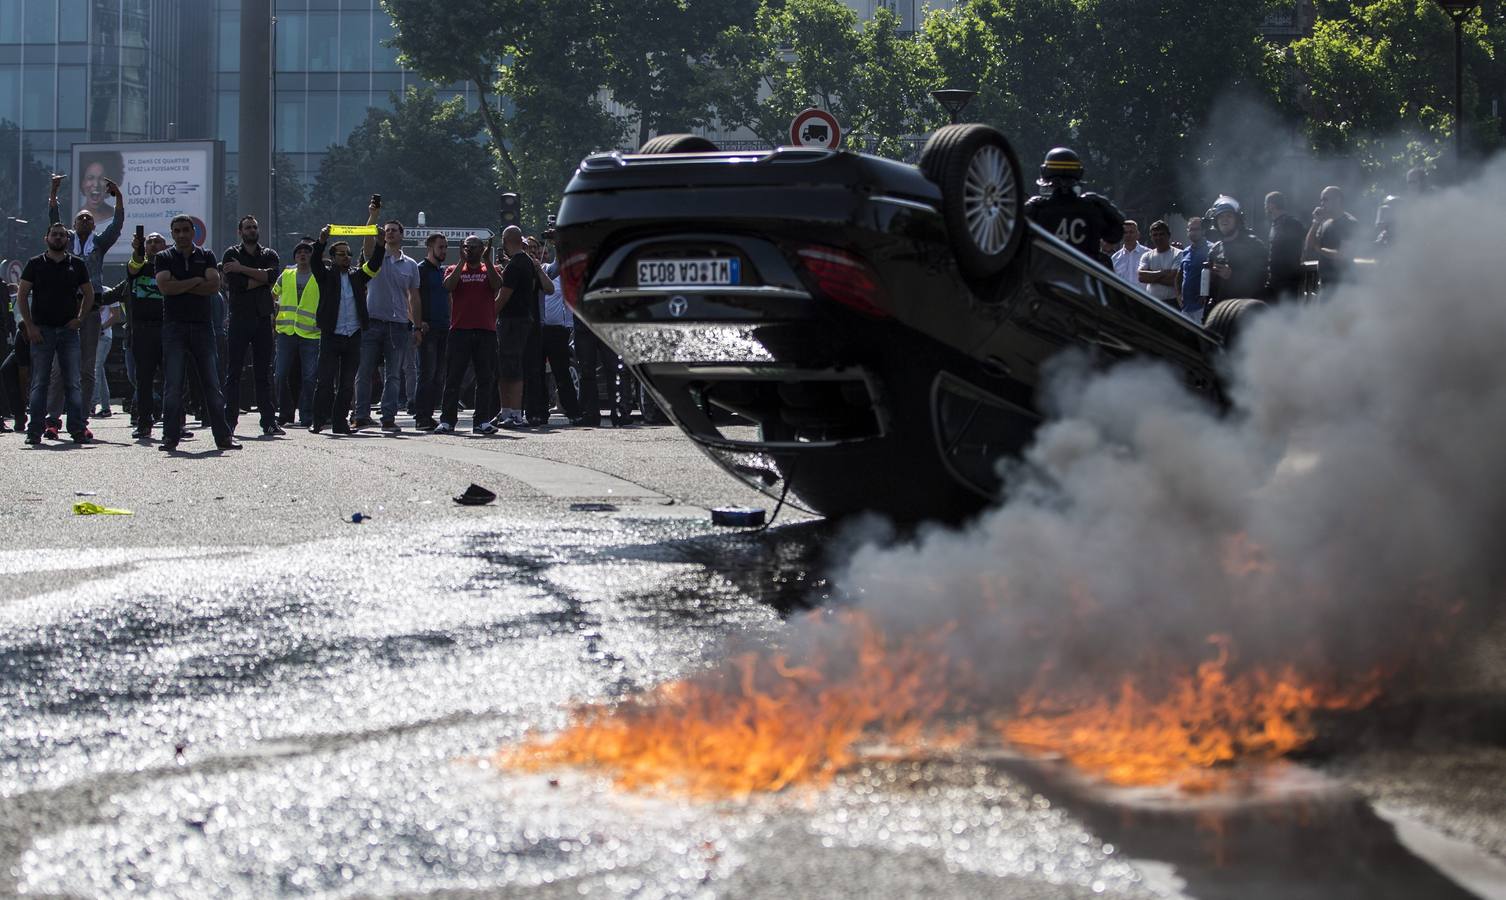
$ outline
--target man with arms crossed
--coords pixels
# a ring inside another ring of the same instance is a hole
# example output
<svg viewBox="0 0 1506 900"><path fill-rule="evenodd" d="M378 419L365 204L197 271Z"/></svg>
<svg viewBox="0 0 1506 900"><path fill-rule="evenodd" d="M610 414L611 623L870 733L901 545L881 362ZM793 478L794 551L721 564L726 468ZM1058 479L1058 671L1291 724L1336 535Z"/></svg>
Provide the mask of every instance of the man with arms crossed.
<svg viewBox="0 0 1506 900"><path fill-rule="evenodd" d="M171 220L170 227L173 245L157 255L154 263L156 280L164 298L163 323L164 405L163 441L158 450L176 451L184 425L183 394L185 366L191 364L198 373L203 393L204 411L218 448L222 450L241 449L228 428L218 374L217 347L210 320L210 299L220 288L221 278L214 256L193 243L195 230L193 220L180 214Z"/></svg>
<svg viewBox="0 0 1506 900"><path fill-rule="evenodd" d="M54 360L58 361L64 386L67 429L74 443L88 443L91 439L86 431L81 383L80 327L87 318L98 318L91 313L94 292L84 260L66 251L71 237L64 225L53 223L46 233L46 252L28 261L18 284L17 303L24 336L30 342L31 378L26 444L40 444Z"/></svg>

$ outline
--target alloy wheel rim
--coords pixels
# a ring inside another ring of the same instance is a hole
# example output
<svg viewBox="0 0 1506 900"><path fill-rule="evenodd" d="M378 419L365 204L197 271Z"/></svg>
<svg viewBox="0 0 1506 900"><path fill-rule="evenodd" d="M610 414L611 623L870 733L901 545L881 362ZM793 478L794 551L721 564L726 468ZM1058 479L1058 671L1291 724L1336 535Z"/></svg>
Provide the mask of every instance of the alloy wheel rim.
<svg viewBox="0 0 1506 900"><path fill-rule="evenodd" d="M967 228L976 247L986 255L995 255L1003 251L1017 227L1016 213L1018 193L1017 181L1003 149L993 144L979 149L969 161L964 185L963 210Z"/></svg>

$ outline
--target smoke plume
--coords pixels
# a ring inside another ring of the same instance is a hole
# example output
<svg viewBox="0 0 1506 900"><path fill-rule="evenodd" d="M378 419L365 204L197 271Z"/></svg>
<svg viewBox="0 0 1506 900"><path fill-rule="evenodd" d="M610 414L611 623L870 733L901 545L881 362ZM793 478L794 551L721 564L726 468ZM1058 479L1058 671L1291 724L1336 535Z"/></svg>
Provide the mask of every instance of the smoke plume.
<svg viewBox="0 0 1506 900"><path fill-rule="evenodd" d="M1500 236L1506 233L1506 160L1473 182L1405 208L1406 243L1395 247L1371 275L1311 305L1275 308L1258 321L1226 364L1233 409L1215 412L1185 394L1169 371L1153 363L1130 364L1103 374L1065 363L1048 392L1052 416L1025 459L1009 473L1008 499L965 531L929 531L904 547L870 545L855 555L836 580L891 633L930 633L950 623L951 652L969 661L991 693L1023 691L1044 671L1075 679L1141 674L1206 658L1210 634L1229 635L1236 664L1278 662L1315 675L1400 670L1442 654L1442 642L1479 616L1501 612L1506 552L1506 299L1500 287Z"/></svg>

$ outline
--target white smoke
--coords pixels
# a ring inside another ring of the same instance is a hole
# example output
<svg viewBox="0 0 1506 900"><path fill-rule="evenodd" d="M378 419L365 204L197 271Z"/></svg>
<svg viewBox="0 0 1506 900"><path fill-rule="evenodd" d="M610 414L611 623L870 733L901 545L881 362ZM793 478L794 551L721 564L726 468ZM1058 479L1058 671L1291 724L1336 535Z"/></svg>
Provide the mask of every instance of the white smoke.
<svg viewBox="0 0 1506 900"><path fill-rule="evenodd" d="M837 581L890 631L920 631L951 623L956 651L983 669L991 690L1018 690L1045 663L1066 674L1124 674L1154 659L1206 659L1209 634L1229 633L1241 660L1354 671L1443 654L1430 641L1453 623L1503 610L1506 536L1506 309L1500 248L1506 229L1506 160L1476 180L1405 209L1408 243L1395 247L1372 276L1312 305L1274 309L1254 326L1229 364L1233 410L1219 415L1188 396L1162 367L1146 362L1099 375L1068 365L1048 393L1054 415L1010 480L1008 500L964 531L932 530L901 547L871 545L855 554Z"/></svg>

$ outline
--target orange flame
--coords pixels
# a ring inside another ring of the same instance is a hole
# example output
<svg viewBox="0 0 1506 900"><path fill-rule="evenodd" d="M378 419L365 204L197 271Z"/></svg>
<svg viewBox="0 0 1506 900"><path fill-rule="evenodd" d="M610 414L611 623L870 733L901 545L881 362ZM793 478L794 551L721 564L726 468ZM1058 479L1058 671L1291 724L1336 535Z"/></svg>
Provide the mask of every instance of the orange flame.
<svg viewBox="0 0 1506 900"><path fill-rule="evenodd" d="M629 701L616 708L589 707L577 713L569 727L553 738L500 752L494 759L501 764L532 770L560 764L596 764L614 770L618 784L629 788L674 785L695 794L744 796L753 791L777 791L796 783L824 783L857 758L854 747L865 735L881 734L890 746L917 747L946 704L934 638L890 645L868 617L847 613L839 646L817 666L791 666L785 656L748 653L735 657L727 668L660 688L643 699Z"/></svg>
<svg viewBox="0 0 1506 900"><path fill-rule="evenodd" d="M1235 675L1229 671L1230 641L1223 635L1209 639L1218 649L1217 658L1200 663L1193 674L1171 678L1166 688L1152 693L1131 677L1124 677L1114 698L1095 697L1085 688L1061 694L1030 692L1019 702L1018 716L999 725L1006 740L1026 750L1060 755L1077 767L1116 785L1179 784L1190 791L1215 787L1217 771L1242 760L1272 761L1303 747L1313 739L1312 715L1318 710L1363 708L1379 696L1380 674L1365 677L1358 686L1343 690L1321 687L1288 667L1274 672L1261 668Z"/></svg>
<svg viewBox="0 0 1506 900"><path fill-rule="evenodd" d="M892 643L865 614L841 615L838 646L810 665L792 666L784 655L745 653L720 670L669 685L615 707L586 707L559 735L498 752L494 762L531 771L562 765L596 765L608 769L623 787L672 786L703 796L740 796L802 784L822 784L862 757L860 746L876 742L905 751L956 743L976 733L975 725L959 722L961 672L946 662L941 635ZM1003 710L971 708L972 722L991 722L1003 739L1029 752L1060 756L1091 775L1119 785L1177 784L1191 791L1216 786L1221 772L1241 760L1270 761L1303 747L1313 737L1312 716L1317 710L1362 707L1379 695L1379 673L1346 690L1322 687L1289 669L1230 672L1230 639L1214 637L1219 653L1189 674L1147 681L1126 676L1110 699L1086 683L1059 691L1047 670L1038 674L1037 685Z"/></svg>

